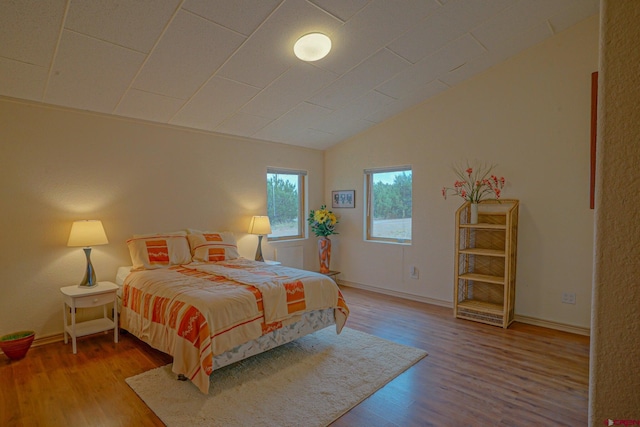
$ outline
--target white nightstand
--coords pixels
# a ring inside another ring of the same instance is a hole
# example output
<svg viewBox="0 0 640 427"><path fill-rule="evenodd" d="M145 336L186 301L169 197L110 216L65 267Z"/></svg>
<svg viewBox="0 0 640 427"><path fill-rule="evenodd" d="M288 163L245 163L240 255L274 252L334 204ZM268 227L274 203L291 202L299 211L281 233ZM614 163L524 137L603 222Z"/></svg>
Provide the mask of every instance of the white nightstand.
<svg viewBox="0 0 640 427"><path fill-rule="evenodd" d="M333 279L337 284L337 277L340 273L340 271L330 271L327 273L320 273Z"/></svg>
<svg viewBox="0 0 640 427"><path fill-rule="evenodd" d="M63 309L64 329L64 343L68 344L68 335L72 338L73 353L77 354L76 338L78 337L114 329L114 342L118 343L118 328L117 295L118 286L111 282L104 282L99 282L93 287L68 286L60 289L64 297ZM103 305L103 318L76 323L76 308L98 307ZM112 321L107 315L107 305L114 302L114 318ZM69 307L71 312L71 324L68 324L67 307Z"/></svg>

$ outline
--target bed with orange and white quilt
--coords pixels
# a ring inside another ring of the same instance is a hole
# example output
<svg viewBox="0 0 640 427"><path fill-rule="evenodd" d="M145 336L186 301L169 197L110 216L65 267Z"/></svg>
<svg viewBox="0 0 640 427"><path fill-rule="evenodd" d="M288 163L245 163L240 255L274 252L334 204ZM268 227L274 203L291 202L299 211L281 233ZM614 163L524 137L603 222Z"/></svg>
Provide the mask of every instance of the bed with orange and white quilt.
<svg viewBox="0 0 640 427"><path fill-rule="evenodd" d="M211 259L191 259L184 263L165 265L161 268L135 268L123 281L120 326L151 346L173 356L173 372L188 378L204 393L208 393L211 374L215 382L215 369L333 324L339 334L346 321L349 310L335 282L324 275L288 267L267 264L233 256L224 256L218 261ZM153 259L154 247L164 244L162 257L171 251L166 241L158 243L161 239L145 239Z"/></svg>

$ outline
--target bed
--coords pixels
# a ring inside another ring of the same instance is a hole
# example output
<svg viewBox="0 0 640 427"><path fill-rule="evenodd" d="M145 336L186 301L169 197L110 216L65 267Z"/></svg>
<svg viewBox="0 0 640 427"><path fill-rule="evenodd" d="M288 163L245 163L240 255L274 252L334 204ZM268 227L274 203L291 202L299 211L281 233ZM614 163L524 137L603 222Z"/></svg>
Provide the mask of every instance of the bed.
<svg viewBox="0 0 640 427"><path fill-rule="evenodd" d="M350 312L335 282L322 274L245 259L238 255L235 239L231 233L190 231L136 236L127 242L133 263L131 267L119 269L116 281L122 285L120 292L120 326L141 340L173 357L173 372L188 379L204 393L208 393L211 375L216 369L270 349L334 324L339 334Z"/></svg>

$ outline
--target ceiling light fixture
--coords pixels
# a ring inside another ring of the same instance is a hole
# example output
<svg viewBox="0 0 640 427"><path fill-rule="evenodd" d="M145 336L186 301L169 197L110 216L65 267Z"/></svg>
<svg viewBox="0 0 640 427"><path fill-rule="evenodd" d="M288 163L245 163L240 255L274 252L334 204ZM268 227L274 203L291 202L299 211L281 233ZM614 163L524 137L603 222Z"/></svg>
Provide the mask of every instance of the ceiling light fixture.
<svg viewBox="0 0 640 427"><path fill-rule="evenodd" d="M305 35L298 39L294 45L294 53L300 60L311 62L324 58L331 50L331 39L326 35L319 33L311 33Z"/></svg>

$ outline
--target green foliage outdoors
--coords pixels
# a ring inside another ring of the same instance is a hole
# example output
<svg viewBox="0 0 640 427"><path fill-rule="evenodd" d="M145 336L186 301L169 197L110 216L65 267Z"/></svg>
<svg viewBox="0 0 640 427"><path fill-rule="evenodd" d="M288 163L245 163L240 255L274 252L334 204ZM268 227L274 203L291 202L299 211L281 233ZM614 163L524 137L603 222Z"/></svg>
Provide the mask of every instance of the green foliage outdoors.
<svg viewBox="0 0 640 427"><path fill-rule="evenodd" d="M394 176L393 183L387 183L380 181L374 182L373 193L374 220L395 219L404 219L412 217L412 172L403 172ZM292 223L298 220L299 210L299 195L297 185L277 174L267 174L267 213L273 225ZM290 178L294 177L297 181L297 176L286 175Z"/></svg>
<svg viewBox="0 0 640 427"><path fill-rule="evenodd" d="M274 225L283 224L297 220L299 212L298 205L299 202L297 186L287 180L280 178L278 174L267 174L267 214L270 218L270 222Z"/></svg>
<svg viewBox="0 0 640 427"><path fill-rule="evenodd" d="M373 191L373 211L375 220L390 219L403 219L412 217L412 173L402 172L402 174L395 175L393 183L385 183L380 181L374 182Z"/></svg>

